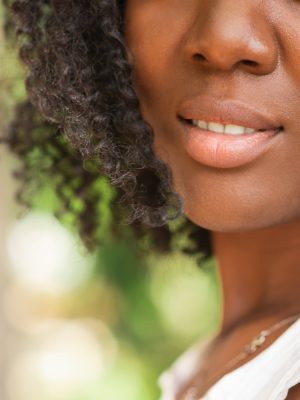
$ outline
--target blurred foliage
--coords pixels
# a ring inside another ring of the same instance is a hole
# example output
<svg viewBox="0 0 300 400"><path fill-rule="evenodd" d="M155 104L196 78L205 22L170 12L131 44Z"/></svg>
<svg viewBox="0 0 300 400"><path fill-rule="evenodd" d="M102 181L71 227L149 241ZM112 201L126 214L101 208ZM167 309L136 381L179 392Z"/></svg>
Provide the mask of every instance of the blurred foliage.
<svg viewBox="0 0 300 400"><path fill-rule="evenodd" d="M199 268L194 257L176 251L178 243L174 245L174 253L167 255L153 254L143 258L129 229L124 227L124 237L115 242L107 234L106 228L109 224L110 212L108 206L113 192L104 178L100 178L93 189L96 193L100 193L103 201L99 202L102 224L100 228L104 243L90 255L85 254L93 265L93 276L79 288L67 294L59 296L51 296L40 293L22 293L24 304L27 308L27 312L39 318L67 318L71 320L86 317L99 319L112 331L118 342L119 353L114 366L107 374L105 382L102 382L102 398L130 400L148 400L157 398L159 394L156 382L159 374L188 346L194 341L202 338L217 327L219 319L219 294L214 263L211 259ZM15 49L4 41L3 33L0 28L0 132L5 130L13 117L13 109L15 105L25 99L24 82L24 73L17 60ZM34 149L28 162L35 163L37 172L43 174L40 186L31 200L34 209L52 213L56 208L57 197L51 177L47 175L47 159L40 160L38 150ZM74 219L84 206L84 199L71 199L73 213L59 215L69 227L74 227ZM88 400L93 399L93 388L89 388L90 394L84 394L79 398ZM76 175L68 181L76 187ZM65 196L68 197L68 188L64 186ZM3 17L3 10L0 4L0 16ZM13 159L12 166L19 162ZM92 167L85 164L87 171ZM32 185L36 184L33 176Z"/></svg>
<svg viewBox="0 0 300 400"><path fill-rule="evenodd" d="M13 107L16 103L25 99L24 77L24 73L19 63L16 58L16 52L14 48L8 45L7 41L4 40L4 33L0 26L0 58L1 62L0 67L0 96L1 100L0 115L0 128L4 129L4 124L11 119L13 112ZM3 21L4 14L4 10L0 2L0 22Z"/></svg>

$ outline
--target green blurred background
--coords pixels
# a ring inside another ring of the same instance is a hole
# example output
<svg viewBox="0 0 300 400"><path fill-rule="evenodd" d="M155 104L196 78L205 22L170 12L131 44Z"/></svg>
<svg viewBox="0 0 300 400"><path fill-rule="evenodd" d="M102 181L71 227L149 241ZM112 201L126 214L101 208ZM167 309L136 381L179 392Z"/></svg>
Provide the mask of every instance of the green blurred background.
<svg viewBox="0 0 300 400"><path fill-rule="evenodd" d="M0 313L1 325L0 400L118 400L150 400L159 398L158 375L166 368L190 345L216 329L220 316L220 298L213 258L199 269L194 258L177 252L167 256L153 254L141 260L137 255L135 243L125 237L116 244L106 240L93 254L87 252L74 232L52 215L53 204L55 195L47 181L35 197L33 209L24 211L13 199L18 185L11 176L18 163L2 145L0 153L1 202L0 206L1 228L1 309ZM25 98L23 79L24 72L18 62L15 49L11 48L4 42L3 29L3 10L0 3L0 132L2 136L13 115L14 105Z"/></svg>

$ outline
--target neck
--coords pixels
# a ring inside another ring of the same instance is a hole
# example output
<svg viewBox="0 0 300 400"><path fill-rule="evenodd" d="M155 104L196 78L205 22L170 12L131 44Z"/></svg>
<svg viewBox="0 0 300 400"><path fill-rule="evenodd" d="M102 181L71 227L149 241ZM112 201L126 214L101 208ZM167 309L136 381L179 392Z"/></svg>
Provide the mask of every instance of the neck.
<svg viewBox="0 0 300 400"><path fill-rule="evenodd" d="M223 301L223 316L221 326L221 332L229 331L236 325L246 320L267 315L282 317L294 314L300 313L300 219L289 223L254 231L229 233L223 232L212 232L212 243L221 282Z"/></svg>

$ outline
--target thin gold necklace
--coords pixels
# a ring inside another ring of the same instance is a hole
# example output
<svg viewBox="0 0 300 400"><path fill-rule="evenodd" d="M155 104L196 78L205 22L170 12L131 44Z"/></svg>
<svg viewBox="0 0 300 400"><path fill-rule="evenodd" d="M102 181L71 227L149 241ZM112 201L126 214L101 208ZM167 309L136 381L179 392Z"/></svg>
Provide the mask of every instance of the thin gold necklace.
<svg viewBox="0 0 300 400"><path fill-rule="evenodd" d="M245 345L240 353L232 359L227 362L222 369L222 375L226 373L229 369L230 370L239 363L247 358L251 355L255 353L265 342L268 336L269 336L274 332L284 326L295 321L300 318L300 314L297 314L286 318L276 323L269 328L263 330L255 337L251 341L251 342ZM188 390L183 400L202 400L197 396L198 391L196 386L191 386ZM214 375L209 381L213 381L217 375ZM220 375L220 372L217 374Z"/></svg>

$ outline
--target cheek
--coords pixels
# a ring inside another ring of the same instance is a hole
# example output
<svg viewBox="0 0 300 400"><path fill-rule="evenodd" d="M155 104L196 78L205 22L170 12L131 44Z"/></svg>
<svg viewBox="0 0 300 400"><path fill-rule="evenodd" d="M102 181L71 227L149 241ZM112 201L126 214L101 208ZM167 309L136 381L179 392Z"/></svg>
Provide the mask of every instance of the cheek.
<svg viewBox="0 0 300 400"><path fill-rule="evenodd" d="M152 106L157 100L161 98L161 93L169 79L170 75L177 71L175 65L181 57L182 45L182 41L185 34L188 30L196 14L196 10L199 6L197 1L193 0L168 0L160 1L138 0L129 0L125 17L125 39L131 54L134 67L135 79L135 85L141 100L143 104L148 104ZM173 81L174 86L177 81Z"/></svg>
<svg viewBox="0 0 300 400"><path fill-rule="evenodd" d="M166 76L169 69L165 57L163 57L162 52L158 50L156 55L152 54L152 49L150 45L148 50L146 44L142 47L133 47L131 51L134 62L134 84L143 109L143 111L152 110L162 100L163 96L161 96L166 80ZM159 49L160 44L159 42L156 46L154 42L154 46Z"/></svg>

